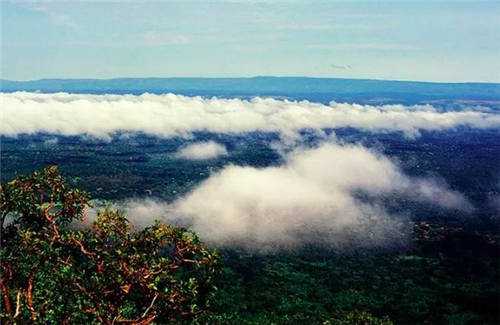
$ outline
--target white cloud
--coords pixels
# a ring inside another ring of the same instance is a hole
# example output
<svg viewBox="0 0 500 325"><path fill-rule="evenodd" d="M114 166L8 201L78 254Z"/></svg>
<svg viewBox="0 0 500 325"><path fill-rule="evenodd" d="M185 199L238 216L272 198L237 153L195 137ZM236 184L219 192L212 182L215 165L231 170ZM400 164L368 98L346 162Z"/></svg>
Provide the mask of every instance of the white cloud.
<svg viewBox="0 0 500 325"><path fill-rule="evenodd" d="M182 45L190 43L190 39L184 35L174 34L162 32L154 31L148 31L142 35L142 41L143 41L144 45L151 46L179 45Z"/></svg>
<svg viewBox="0 0 500 325"><path fill-rule="evenodd" d="M23 6L36 12L42 13L42 14L46 15L51 22L56 25L74 30L79 29L79 25L69 16L65 13L60 12L53 7L50 1L43 1L31 2L27 1L25 2L20 2Z"/></svg>
<svg viewBox="0 0 500 325"><path fill-rule="evenodd" d="M312 44L308 45L309 48L327 50L342 50L349 51L354 50L377 51L417 51L422 49L411 44L395 43L365 43L347 43L325 44Z"/></svg>
<svg viewBox="0 0 500 325"><path fill-rule="evenodd" d="M189 225L206 241L220 245L239 244L252 248L265 249L294 246L306 243L323 243L336 246L383 246L404 243L408 224L401 218L387 213L381 205L361 200L354 194L361 192L374 196L395 193L411 197L415 200L453 209L469 209L470 205L462 195L449 189L446 185L427 179L411 178L403 174L397 165L384 156L360 146L343 146L335 144L325 144L315 149L298 150L290 154L284 166L263 168L229 166L206 180L186 196L171 204L151 200L126 202L125 207L131 217L141 225L149 223L155 218L162 217L167 222L178 222Z"/></svg>
<svg viewBox="0 0 500 325"><path fill-rule="evenodd" d="M352 66L348 64L343 65L337 64L331 64L330 67L334 69L341 70L348 70L352 69Z"/></svg>
<svg viewBox="0 0 500 325"><path fill-rule="evenodd" d="M43 142L45 146L54 146L58 144L59 143L59 139L55 137L47 139Z"/></svg>
<svg viewBox="0 0 500 325"><path fill-rule="evenodd" d="M415 136L422 130L444 130L462 126L477 128L500 128L500 113L470 110L441 112L428 105L422 106L384 105L379 106L333 103L326 105L304 101L291 101L266 98L255 98L250 100L189 97L171 94L160 95L144 94L139 96L129 95L97 95L60 93L50 94L18 92L1 94L3 119L0 131L1 135L15 135L25 133L43 132L66 135L86 134L97 137L108 137L116 132L144 132L148 134L160 136L185 136L194 131L206 131L220 133L236 133L258 131L271 131L278 132L283 136L293 136L300 130L305 128L314 129L350 127L372 132L402 131L409 136Z"/></svg>
<svg viewBox="0 0 500 325"><path fill-rule="evenodd" d="M207 142L200 142L191 144L182 148L176 153L176 157L183 159L194 160L201 160L214 159L223 156L227 155L227 149L222 145L213 141L209 141Z"/></svg>

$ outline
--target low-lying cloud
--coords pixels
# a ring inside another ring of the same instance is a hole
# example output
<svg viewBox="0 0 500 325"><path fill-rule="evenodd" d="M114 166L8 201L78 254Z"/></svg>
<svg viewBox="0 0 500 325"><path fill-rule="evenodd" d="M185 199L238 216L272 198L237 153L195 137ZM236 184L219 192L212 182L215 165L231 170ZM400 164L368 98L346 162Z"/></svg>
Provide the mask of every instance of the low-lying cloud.
<svg viewBox="0 0 500 325"><path fill-rule="evenodd" d="M422 130L444 130L463 126L475 128L500 128L500 114L485 111L469 110L441 112L429 105L415 106L391 105L377 106L334 103L327 105L305 101L292 101L267 98L255 98L251 100L190 97L171 94L158 95L144 94L139 96L131 95L98 95L61 93L51 94L17 92L1 94L3 120L0 129L0 134L10 136L41 132L64 135L79 135L84 134L96 137L106 138L118 132L143 132L147 134L165 137L190 135L193 131L205 131L217 133L277 132L284 136L292 136L302 129L316 129L351 127L372 132L400 131L409 136L416 136Z"/></svg>
<svg viewBox="0 0 500 325"><path fill-rule="evenodd" d="M317 148L293 151L286 159L286 163L278 167L259 168L236 166L228 166L210 177L186 196L170 204L152 200L130 200L123 205L135 223L145 225L160 217L165 221L180 223L189 226L208 242L220 245L240 245L251 248L268 249L279 247L292 247L308 243L321 243L336 246L378 246L399 245L405 242L408 223L400 216L390 215L379 202L361 199L359 193L377 197L394 193L410 197L414 200L446 208L465 210L470 209L470 205L462 195L448 188L446 184L429 179L407 177L399 167L385 156L358 145L324 144Z"/></svg>
<svg viewBox="0 0 500 325"><path fill-rule="evenodd" d="M201 142L190 144L178 150L175 154L176 158L191 160L206 160L218 158L222 156L226 156L228 154L227 150L224 145L217 143L213 141L208 141L204 142Z"/></svg>

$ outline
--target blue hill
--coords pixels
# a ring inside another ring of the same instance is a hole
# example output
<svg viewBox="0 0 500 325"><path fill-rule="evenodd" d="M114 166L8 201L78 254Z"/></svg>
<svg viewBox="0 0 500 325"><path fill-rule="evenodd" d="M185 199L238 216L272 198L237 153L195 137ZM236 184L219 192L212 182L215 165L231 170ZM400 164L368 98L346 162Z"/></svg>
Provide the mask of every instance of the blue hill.
<svg viewBox="0 0 500 325"><path fill-rule="evenodd" d="M1 92L26 91L88 93L96 94L111 93L119 94L164 93L172 92L177 94L226 97L243 97L266 96L283 97L293 99L304 99L325 102L333 100L341 101L371 103L410 103L458 101L493 101L496 105L500 100L500 84L490 83L442 83L356 79L294 77L293 77L255 77L251 78L130 78L108 79L45 79L30 81L19 81L1 80Z"/></svg>

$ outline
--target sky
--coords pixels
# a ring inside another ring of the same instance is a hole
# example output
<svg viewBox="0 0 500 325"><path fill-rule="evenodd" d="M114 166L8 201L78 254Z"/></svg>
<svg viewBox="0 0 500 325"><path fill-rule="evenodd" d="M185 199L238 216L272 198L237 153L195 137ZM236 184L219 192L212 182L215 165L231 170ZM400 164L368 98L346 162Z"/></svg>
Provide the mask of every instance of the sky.
<svg viewBox="0 0 500 325"><path fill-rule="evenodd" d="M370 1L364 2L310 1L266 2L210 1L196 2L154 1L114 2L92 1L47 1L31 2L2 0L1 5L1 78L13 80L29 80L45 78L186 77L243 77L269 75L278 76L304 76L462 82L500 82L500 1L450 1L392 2Z"/></svg>

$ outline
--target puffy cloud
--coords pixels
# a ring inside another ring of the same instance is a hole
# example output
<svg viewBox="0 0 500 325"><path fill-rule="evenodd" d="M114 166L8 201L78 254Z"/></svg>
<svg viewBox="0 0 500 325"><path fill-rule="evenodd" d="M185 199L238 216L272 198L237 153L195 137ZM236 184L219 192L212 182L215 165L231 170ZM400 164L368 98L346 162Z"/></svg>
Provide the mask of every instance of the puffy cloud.
<svg viewBox="0 0 500 325"><path fill-rule="evenodd" d="M397 165L384 156L360 146L331 144L325 144L315 149L297 150L289 155L285 164L278 167L259 168L235 166L229 166L210 177L186 196L170 204L151 200L142 201L132 200L125 203L125 209L139 224L144 225L159 217L169 222L175 222L191 226L204 240L221 245L236 244L259 249L296 246L306 243L322 243L339 247L366 246L384 246L404 243L407 224L403 218L389 214L382 205L360 198L360 192L375 197L393 193L408 196L415 200L453 209L470 209L469 205L462 195L449 189L446 184L427 179L409 177L403 174Z"/></svg>
<svg viewBox="0 0 500 325"><path fill-rule="evenodd" d="M1 94L3 120L1 125L0 134L7 135L42 132L69 135L85 134L97 137L108 137L116 132L140 132L160 136L185 136L194 131L206 131L218 133L237 133L257 131L270 132L278 132L283 136L293 136L301 129L314 129L351 127L373 132L401 131L410 136L416 136L420 130L443 130L463 126L478 128L500 128L500 114L494 112L471 110L441 112L429 105L408 107L401 105L377 106L333 103L326 105L304 101L291 101L266 98L255 98L250 100L189 97L171 94L160 95L144 94L139 96L129 95L99 95L59 93L51 94L17 92Z"/></svg>
<svg viewBox="0 0 500 325"><path fill-rule="evenodd" d="M209 141L205 142L200 142L191 144L184 147L179 150L175 155L177 157L182 159L195 160L205 160L218 158L218 157L227 155L227 149L222 145L213 141Z"/></svg>

